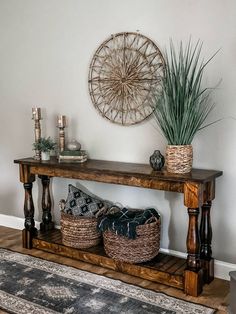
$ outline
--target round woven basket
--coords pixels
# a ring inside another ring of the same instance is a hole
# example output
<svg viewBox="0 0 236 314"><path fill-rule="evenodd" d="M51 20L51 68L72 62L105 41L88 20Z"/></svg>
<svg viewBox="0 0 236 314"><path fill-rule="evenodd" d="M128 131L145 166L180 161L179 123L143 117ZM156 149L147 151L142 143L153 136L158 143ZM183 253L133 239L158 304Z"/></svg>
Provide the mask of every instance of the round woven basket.
<svg viewBox="0 0 236 314"><path fill-rule="evenodd" d="M166 152L166 163L167 171L171 173L187 173L191 172L193 159L193 152L192 145L167 145Z"/></svg>
<svg viewBox="0 0 236 314"><path fill-rule="evenodd" d="M89 248L98 245L101 240L101 233L97 230L97 226L98 218L94 217L88 217L78 216L78 217L68 214L61 212L61 225L62 243L67 246L78 248Z"/></svg>
<svg viewBox="0 0 236 314"><path fill-rule="evenodd" d="M155 219L155 222L147 223L143 225L137 226L136 231L137 235L136 239L128 239L127 237L119 235L112 231L105 231L103 234L104 248L107 255L112 258L116 260L131 263L139 263L148 261L155 257L158 253L160 248L160 219Z"/></svg>

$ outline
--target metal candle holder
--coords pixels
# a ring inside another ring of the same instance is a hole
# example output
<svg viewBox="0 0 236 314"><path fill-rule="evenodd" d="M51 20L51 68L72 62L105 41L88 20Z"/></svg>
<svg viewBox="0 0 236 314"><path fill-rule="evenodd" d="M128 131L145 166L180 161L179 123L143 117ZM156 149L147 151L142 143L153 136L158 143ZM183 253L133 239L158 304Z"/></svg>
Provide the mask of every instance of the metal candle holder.
<svg viewBox="0 0 236 314"><path fill-rule="evenodd" d="M42 120L41 115L41 108L40 108L34 107L36 108L32 108L32 121L33 119L35 123L34 128L35 138L35 142L38 142L41 138L41 131L40 120ZM41 160L41 151L37 150L35 150L35 154L34 159L39 160Z"/></svg>
<svg viewBox="0 0 236 314"><path fill-rule="evenodd" d="M66 121L66 116L62 115L58 116L57 124L58 122L57 126L59 129L59 151L61 152L65 150L65 128L67 124Z"/></svg>

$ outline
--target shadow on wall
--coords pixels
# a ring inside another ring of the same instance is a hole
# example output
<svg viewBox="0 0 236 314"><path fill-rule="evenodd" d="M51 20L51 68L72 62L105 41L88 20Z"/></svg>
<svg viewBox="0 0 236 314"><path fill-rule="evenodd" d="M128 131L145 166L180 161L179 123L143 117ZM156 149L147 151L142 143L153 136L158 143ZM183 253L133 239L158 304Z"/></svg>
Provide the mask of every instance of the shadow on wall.
<svg viewBox="0 0 236 314"><path fill-rule="evenodd" d="M111 207L113 203L111 200L104 199L97 195L93 193L79 182L76 182L76 187L81 190L85 193L92 197L93 198L101 200L101 201L105 201L106 203L110 203Z"/></svg>
<svg viewBox="0 0 236 314"><path fill-rule="evenodd" d="M43 212L42 207L42 202L43 190L42 183L41 179L37 177L35 182L34 180L33 184L32 193L34 205L34 220L37 221L41 222L42 220L42 216ZM50 183L49 188L51 203L51 207L52 221L54 221L54 217L55 213L54 208L54 203L55 205L52 189L53 183L53 178L50 178ZM22 209L24 205L22 202Z"/></svg>
<svg viewBox="0 0 236 314"><path fill-rule="evenodd" d="M188 223L187 209L184 205L183 200L183 196L173 192L165 192L165 199L168 201L170 209L170 217L168 229L169 242L169 246L168 249L172 249L177 251L186 252L186 243Z"/></svg>

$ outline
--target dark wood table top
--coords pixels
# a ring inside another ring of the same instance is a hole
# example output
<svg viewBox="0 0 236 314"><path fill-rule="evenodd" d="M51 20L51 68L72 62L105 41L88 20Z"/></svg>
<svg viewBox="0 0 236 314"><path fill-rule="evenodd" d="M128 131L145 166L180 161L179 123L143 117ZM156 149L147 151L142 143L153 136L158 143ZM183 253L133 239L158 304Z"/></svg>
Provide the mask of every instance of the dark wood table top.
<svg viewBox="0 0 236 314"><path fill-rule="evenodd" d="M101 160L96 160L90 159L83 163L69 162L58 162L57 157L51 157L51 160L47 161L39 161L32 158L26 158L14 160L14 163L25 165L32 167L49 168L59 168L65 170L70 170L83 173L89 173L106 175L113 174L111 175L127 176L144 179L146 178L156 180L177 182L181 183L192 181L190 182L205 183L213 180L217 177L221 176L224 172L216 170L200 169L192 169L191 173L185 174L176 174L168 173L164 168L160 171L154 171L149 164L130 163L122 162L111 161Z"/></svg>

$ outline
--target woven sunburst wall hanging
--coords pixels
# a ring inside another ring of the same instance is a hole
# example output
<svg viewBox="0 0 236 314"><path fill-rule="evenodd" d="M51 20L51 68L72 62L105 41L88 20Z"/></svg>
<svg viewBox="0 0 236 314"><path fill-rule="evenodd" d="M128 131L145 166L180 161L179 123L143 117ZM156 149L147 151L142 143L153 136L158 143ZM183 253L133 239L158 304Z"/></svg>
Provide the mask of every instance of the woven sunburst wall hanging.
<svg viewBox="0 0 236 314"><path fill-rule="evenodd" d="M115 123L123 125L129 125L136 124L146 119L152 114L154 109L155 95L161 91L161 81L164 71L164 59L159 49L152 40L139 33L124 32L113 35L102 43L95 53L90 65L89 78L89 91L94 106L102 116Z"/></svg>

